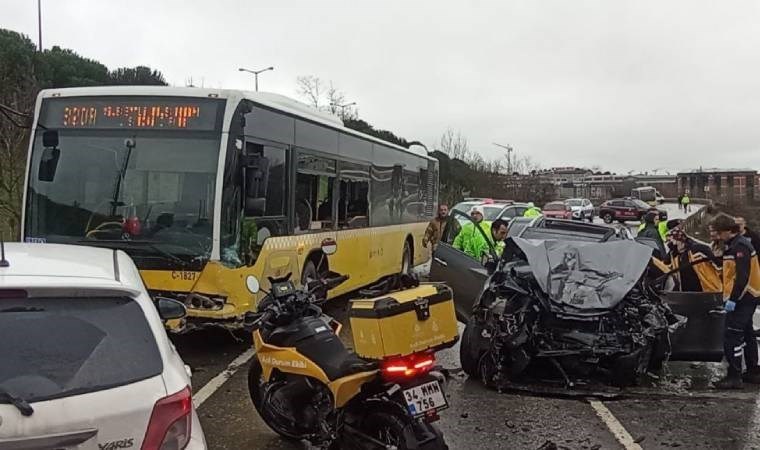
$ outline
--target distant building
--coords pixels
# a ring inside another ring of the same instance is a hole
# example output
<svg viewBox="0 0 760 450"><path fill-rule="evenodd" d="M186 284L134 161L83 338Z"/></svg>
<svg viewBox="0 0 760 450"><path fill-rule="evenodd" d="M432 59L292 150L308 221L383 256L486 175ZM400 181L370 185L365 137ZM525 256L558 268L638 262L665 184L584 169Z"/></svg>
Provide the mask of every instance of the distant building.
<svg viewBox="0 0 760 450"><path fill-rule="evenodd" d="M572 167L557 167L538 172L537 175L550 182L556 185L579 182L583 180L583 178L593 173L591 170L582 168Z"/></svg>
<svg viewBox="0 0 760 450"><path fill-rule="evenodd" d="M679 192L688 192L691 197L704 197L716 200L740 199L749 200L760 199L760 178L757 171L752 169L719 169L715 168L705 169L700 168L689 172L682 172L677 174Z"/></svg>

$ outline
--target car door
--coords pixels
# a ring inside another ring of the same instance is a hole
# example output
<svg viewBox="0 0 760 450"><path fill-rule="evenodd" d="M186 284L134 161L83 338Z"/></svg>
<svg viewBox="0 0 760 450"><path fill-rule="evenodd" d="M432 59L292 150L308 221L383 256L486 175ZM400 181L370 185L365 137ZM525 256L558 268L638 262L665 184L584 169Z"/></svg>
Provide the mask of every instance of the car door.
<svg viewBox="0 0 760 450"><path fill-rule="evenodd" d="M675 314L683 316L687 319L686 324L678 329L671 337L671 360L688 361L721 361L723 356L723 327L725 316L725 312L722 307L722 297L721 293L705 292L683 292L671 290L675 283L669 282L666 286L666 290L662 292L665 301ZM661 258L665 251L663 244L655 239L638 237L634 240L653 249L653 256Z"/></svg>
<svg viewBox="0 0 760 450"><path fill-rule="evenodd" d="M473 303L477 298L488 275L486 270L482 263L464 252L453 247L454 240L460 231L462 226L457 219L465 220L464 223L472 223L471 219L458 211L452 211L441 240L434 250L429 277L433 281L445 282L452 290L454 294L455 307L458 318L463 320L470 316Z"/></svg>

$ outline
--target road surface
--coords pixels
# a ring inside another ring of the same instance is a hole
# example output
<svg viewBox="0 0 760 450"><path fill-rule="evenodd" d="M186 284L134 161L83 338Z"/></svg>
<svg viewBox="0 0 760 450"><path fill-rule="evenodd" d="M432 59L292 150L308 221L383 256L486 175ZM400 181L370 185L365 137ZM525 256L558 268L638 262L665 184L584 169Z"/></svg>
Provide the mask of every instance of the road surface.
<svg viewBox="0 0 760 450"><path fill-rule="evenodd" d="M450 409L442 413L441 425L451 449L627 449L716 448L725 449L760 448L760 397L755 387L736 392L718 392L709 388L709 383L721 375L724 369L721 364L695 363L667 363L663 372L645 380L642 386L623 391L621 399L600 401L588 398L557 398L494 392L469 379L460 371L457 347L438 353L438 360L452 373L448 386ZM207 330L188 335L172 337L184 360L194 369L193 380L197 409L211 449L308 449L305 444L285 441L266 428L255 412L248 397L247 372L251 356L250 339L242 340L222 330ZM332 304L327 311L347 325L345 299ZM674 206L666 206L672 218L684 215ZM343 330L343 339L350 343L350 328Z"/></svg>

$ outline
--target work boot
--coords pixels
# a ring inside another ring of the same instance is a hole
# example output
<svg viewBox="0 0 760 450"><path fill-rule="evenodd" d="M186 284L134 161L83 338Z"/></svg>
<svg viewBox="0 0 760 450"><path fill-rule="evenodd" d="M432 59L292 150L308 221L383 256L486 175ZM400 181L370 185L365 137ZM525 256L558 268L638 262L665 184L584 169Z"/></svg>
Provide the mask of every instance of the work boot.
<svg viewBox="0 0 760 450"><path fill-rule="evenodd" d="M754 384L760 384L760 367L755 367L742 374L742 381L747 383Z"/></svg>
<svg viewBox="0 0 760 450"><path fill-rule="evenodd" d="M732 390L743 389L743 382L741 377L728 375L720 380L714 383L714 388L722 390Z"/></svg>

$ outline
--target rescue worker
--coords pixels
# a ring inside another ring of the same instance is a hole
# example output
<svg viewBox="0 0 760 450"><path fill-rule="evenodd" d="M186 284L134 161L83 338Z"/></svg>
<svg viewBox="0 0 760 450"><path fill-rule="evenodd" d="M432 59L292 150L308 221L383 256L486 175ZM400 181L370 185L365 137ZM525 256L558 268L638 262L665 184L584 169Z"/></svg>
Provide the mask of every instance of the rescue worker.
<svg viewBox="0 0 760 450"><path fill-rule="evenodd" d="M683 210L683 205L682 201L684 196L684 194L680 194L677 199L678 203L679 210Z"/></svg>
<svg viewBox="0 0 760 450"><path fill-rule="evenodd" d="M427 227L422 241L423 247L427 248L429 242L430 243L433 251L442 237L448 217L448 206L444 204L440 204L437 211L437 216L430 221Z"/></svg>
<svg viewBox="0 0 760 450"><path fill-rule="evenodd" d="M691 238L683 231L680 220L667 222L669 228L668 235L668 245L669 253L666 261L669 271L678 270L673 277L676 285L674 290L685 292L722 292L722 282L720 269L715 265L713 252L710 247Z"/></svg>
<svg viewBox="0 0 760 450"><path fill-rule="evenodd" d="M498 258L503 252L505 245L505 241L508 231L508 221L501 219L497 219L490 224L489 240L487 243L480 234L481 239L473 239L470 254L477 255L481 262L484 263L493 257L490 250L492 246Z"/></svg>
<svg viewBox="0 0 760 450"><path fill-rule="evenodd" d="M649 211L658 214L659 220L657 224L658 231L660 235L662 242L667 242L667 236L668 230L667 213L664 211L660 211L656 208L650 208ZM647 222L643 221L638 228L639 234L645 227Z"/></svg>
<svg viewBox="0 0 760 450"><path fill-rule="evenodd" d="M725 320L724 335L724 355L728 363L728 371L726 376L714 384L717 389L741 389L744 381L760 384L760 367L758 367L758 350L752 321L760 292L760 265L750 241L739 233L740 229L732 217L721 215L713 220L714 229L725 243L725 251L723 257L723 292L724 308L727 312ZM748 372L742 377L742 353Z"/></svg>
<svg viewBox="0 0 760 450"><path fill-rule="evenodd" d="M638 237L642 237L654 239L663 245L663 241L658 227L659 221L659 214L655 212L650 211L645 214L644 219L643 227L638 233Z"/></svg>
<svg viewBox="0 0 760 450"><path fill-rule="evenodd" d="M747 227L745 218L738 216L734 218L740 230L740 234L750 240L753 247L756 251L760 250L760 235L756 232ZM758 256L760 259L760 254Z"/></svg>
<svg viewBox="0 0 760 450"><path fill-rule="evenodd" d="M492 223L487 221L483 220L483 214L482 207L476 206L471 209L471 217L474 221L464 225L454 241L453 246L477 260L482 261L485 256L489 256L491 246L495 249L497 256L500 256L503 250L508 228L508 222L498 219ZM477 226L480 230L476 229Z"/></svg>
<svg viewBox="0 0 760 450"><path fill-rule="evenodd" d="M683 207L683 211L686 212L690 212L690 199L688 193L685 193L681 199L681 204Z"/></svg>
<svg viewBox="0 0 760 450"><path fill-rule="evenodd" d="M523 215L524 217L533 218L541 216L542 214L541 210L535 206L533 202L529 202L527 205L528 207L526 210Z"/></svg>
<svg viewBox="0 0 760 450"><path fill-rule="evenodd" d="M488 221L484 221L484 212L482 207L476 205L471 208L470 213L471 221L462 226L461 229L453 241L453 247L466 253L475 258L480 258L480 254L472 250L479 246L473 244L473 240L483 239L482 234L475 228L476 226L483 230L484 234L489 235L491 225Z"/></svg>

